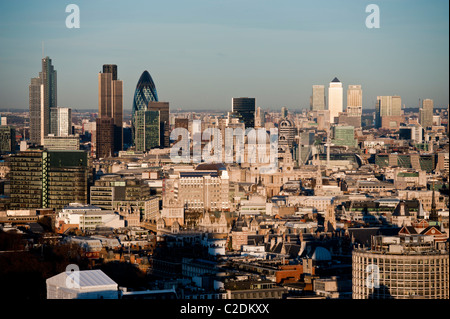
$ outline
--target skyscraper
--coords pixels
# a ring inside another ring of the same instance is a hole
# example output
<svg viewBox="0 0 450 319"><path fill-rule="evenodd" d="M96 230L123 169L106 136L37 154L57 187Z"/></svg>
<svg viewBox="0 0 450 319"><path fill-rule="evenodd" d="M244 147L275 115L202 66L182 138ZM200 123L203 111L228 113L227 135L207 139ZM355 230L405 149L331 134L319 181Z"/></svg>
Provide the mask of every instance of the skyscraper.
<svg viewBox="0 0 450 319"><path fill-rule="evenodd" d="M161 132L160 127L160 112L151 110L138 110L135 114L135 141L136 151L148 151L153 148L159 147L161 142L160 135Z"/></svg>
<svg viewBox="0 0 450 319"><path fill-rule="evenodd" d="M99 90L98 94L99 102L99 118L105 119L107 118L111 118L113 123L113 137L111 138L113 142L113 151L117 152L123 149L123 83L121 80L117 80L117 66L112 64L108 64L103 66L103 73L99 73L98 78ZM97 135L101 134L103 137L105 133L100 132L97 126ZM98 138L96 143L99 143ZM109 129L107 129L108 133Z"/></svg>
<svg viewBox="0 0 450 319"><path fill-rule="evenodd" d="M335 117L338 117L340 112L343 112L343 90L342 83L335 77L330 83L328 91L328 107L330 114L330 123L335 123Z"/></svg>
<svg viewBox="0 0 450 319"><path fill-rule="evenodd" d="M135 145L135 118L136 112L140 110L144 110L144 111L148 109L148 105L150 101L158 101L158 97L155 85L152 78L146 69L141 75L136 86L135 92L133 100L132 111L132 122L131 120L133 142Z"/></svg>
<svg viewBox="0 0 450 319"><path fill-rule="evenodd" d="M150 101L147 108L151 111L159 111L160 127L160 146L165 147L169 147L170 145L169 122L169 117L170 113L169 108L169 102L154 101Z"/></svg>
<svg viewBox="0 0 450 319"><path fill-rule="evenodd" d="M347 95L347 109L346 111L348 116L353 117L360 117L362 114L362 92L361 85L350 85L348 86Z"/></svg>
<svg viewBox="0 0 450 319"><path fill-rule="evenodd" d="M310 110L312 111L325 110L326 101L325 94L325 86L323 85L313 85L312 92L312 94L310 104Z"/></svg>
<svg viewBox="0 0 450 319"><path fill-rule="evenodd" d="M32 78L29 87L29 99L30 121L30 141L35 144L42 145L44 136L48 135L50 131L50 107L57 107L57 80L56 69L55 71L51 60L48 56L42 59L42 70L37 78Z"/></svg>
<svg viewBox="0 0 450 319"><path fill-rule="evenodd" d="M114 126L113 119L109 117L96 118L96 158L104 158L112 156L114 152Z"/></svg>
<svg viewBox="0 0 450 319"><path fill-rule="evenodd" d="M232 112L237 114L243 121L246 129L249 128L254 128L255 124L255 117L256 107L255 98L242 97L240 98L232 98Z"/></svg>
<svg viewBox="0 0 450 319"><path fill-rule="evenodd" d="M117 80L117 65L111 64L106 64L104 65L103 66L103 73L110 73L112 77L112 80Z"/></svg>
<svg viewBox="0 0 450 319"><path fill-rule="evenodd" d="M419 117L420 123L424 129L433 125L433 110L434 104L432 99L424 99L422 102L422 107L419 111Z"/></svg>
<svg viewBox="0 0 450 319"><path fill-rule="evenodd" d="M72 113L70 108L58 107L50 108L50 134L53 134L55 136L67 136L72 134Z"/></svg>
<svg viewBox="0 0 450 319"><path fill-rule="evenodd" d="M391 122L398 122L401 115L401 96L378 96L376 105L375 110L376 117L375 120L375 124L377 128L383 127L387 128L396 126L393 123L389 124ZM383 117L385 120L385 125L383 125Z"/></svg>

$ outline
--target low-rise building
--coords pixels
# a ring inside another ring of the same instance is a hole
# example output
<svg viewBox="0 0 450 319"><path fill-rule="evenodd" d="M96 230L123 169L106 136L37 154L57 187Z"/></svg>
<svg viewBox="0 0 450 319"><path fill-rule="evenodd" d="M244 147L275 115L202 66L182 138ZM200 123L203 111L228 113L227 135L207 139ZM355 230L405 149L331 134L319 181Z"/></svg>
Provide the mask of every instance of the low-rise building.
<svg viewBox="0 0 450 319"><path fill-rule="evenodd" d="M118 284L109 277L101 270L74 270L73 272L69 271L65 271L46 280L47 294L47 299L118 299L119 295Z"/></svg>
<svg viewBox="0 0 450 319"><path fill-rule="evenodd" d="M352 254L353 266L353 299L410 299L414 298L427 299L449 299L449 263L448 242L437 249L432 236L414 235L416 236L373 236L371 248L353 250Z"/></svg>

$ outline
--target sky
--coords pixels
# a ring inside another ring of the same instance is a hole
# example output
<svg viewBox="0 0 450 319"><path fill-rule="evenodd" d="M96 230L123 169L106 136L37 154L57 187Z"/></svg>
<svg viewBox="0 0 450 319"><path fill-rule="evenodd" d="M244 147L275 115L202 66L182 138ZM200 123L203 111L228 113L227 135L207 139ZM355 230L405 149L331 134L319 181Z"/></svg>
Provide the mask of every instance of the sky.
<svg viewBox="0 0 450 319"><path fill-rule="evenodd" d="M363 109L374 109L377 95L400 95L405 107L419 107L419 99L432 98L436 107L447 107L449 100L449 0L317 0L313 1L289 0L132 0L128 1L104 0L36 1L32 0L6 1L0 2L0 109L17 108L28 109L28 87L31 78L36 77L41 69L42 51L52 59L58 78L58 106L69 107L75 110L98 109L98 76L103 64L118 64L118 78L124 82L124 110L131 110L136 84L143 71L147 70L154 80L160 101L169 101L171 110L230 110L232 97L255 97L257 106L269 110L280 110L283 105L293 112L308 107L313 85L320 84L327 86L336 76L344 85L344 99L348 85L361 84L363 92ZM66 28L66 19L70 14L65 7L72 3L80 8L80 28ZM372 13L365 10L370 3L379 6L380 28L366 27L366 18Z"/></svg>

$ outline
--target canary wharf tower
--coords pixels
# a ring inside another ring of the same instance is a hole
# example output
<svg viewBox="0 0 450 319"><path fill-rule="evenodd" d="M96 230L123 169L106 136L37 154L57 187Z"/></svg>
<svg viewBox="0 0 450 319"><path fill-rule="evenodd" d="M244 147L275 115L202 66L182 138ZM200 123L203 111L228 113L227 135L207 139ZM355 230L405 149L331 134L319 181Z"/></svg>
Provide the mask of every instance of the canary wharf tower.
<svg viewBox="0 0 450 319"><path fill-rule="evenodd" d="M133 101L132 112L132 128L133 140L136 144L136 133L135 120L138 111L147 111L148 109L149 102L153 101L158 102L158 97L155 85L151 76L148 71L144 71L138 81L135 92Z"/></svg>

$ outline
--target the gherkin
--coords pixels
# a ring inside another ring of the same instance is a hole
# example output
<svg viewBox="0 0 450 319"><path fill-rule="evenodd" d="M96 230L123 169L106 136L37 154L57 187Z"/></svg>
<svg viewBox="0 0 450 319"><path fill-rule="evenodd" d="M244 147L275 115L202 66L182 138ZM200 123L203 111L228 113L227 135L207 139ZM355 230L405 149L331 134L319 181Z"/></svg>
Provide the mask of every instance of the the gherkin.
<svg viewBox="0 0 450 319"><path fill-rule="evenodd" d="M158 101L158 97L156 88L152 78L147 70L145 70L140 77L138 82L136 88L133 101L132 112L132 126L133 142L135 137L135 115L137 111L142 110L147 110L148 104L151 101Z"/></svg>

